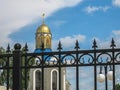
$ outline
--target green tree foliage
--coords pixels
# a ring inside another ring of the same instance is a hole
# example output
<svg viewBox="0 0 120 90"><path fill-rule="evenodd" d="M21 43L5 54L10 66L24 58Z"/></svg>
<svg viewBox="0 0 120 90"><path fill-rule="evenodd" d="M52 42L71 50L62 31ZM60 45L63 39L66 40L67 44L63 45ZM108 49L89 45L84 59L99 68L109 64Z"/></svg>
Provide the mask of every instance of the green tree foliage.
<svg viewBox="0 0 120 90"><path fill-rule="evenodd" d="M3 85L5 80L5 73L6 75L5 70L0 69L0 85ZM5 63L5 58L0 58L0 67L2 67ZM0 47L0 54L5 54L5 49L2 47Z"/></svg>
<svg viewBox="0 0 120 90"><path fill-rule="evenodd" d="M9 88L12 88L12 79L13 81L12 75L13 71L12 73L12 68L11 70L10 68L8 73L8 69L3 69L1 68L0 71L0 85L7 86L7 74L9 74ZM25 79L27 81L26 84L28 87L29 75L30 69L26 69L26 71L23 67L22 71L22 75L21 73L22 77L22 81L21 79L22 85L22 89L26 88L25 87ZM9 68L10 67L13 67L13 59L11 56L9 59L9 63L8 62L7 59L9 58L5 57L7 58L3 57L0 57L0 67L1 67L3 67L7 65L7 62L9 64ZM4 54L8 54L7 53L3 47L0 47L0 55ZM25 67L25 62L27 61L24 61L28 59L25 59L25 55L23 58L22 56L21 65L21 66ZM34 58L32 58L28 63L28 64L33 65L34 63ZM23 55L25 52L23 47L22 50ZM25 75L26 72L26 77ZM28 56L27 58L29 58Z"/></svg>
<svg viewBox="0 0 120 90"><path fill-rule="evenodd" d="M115 86L115 90L120 90L120 84L116 84Z"/></svg>
<svg viewBox="0 0 120 90"><path fill-rule="evenodd" d="M0 73L0 85L2 86L6 86L7 84L7 79L9 80L9 88L13 87L12 86L12 69L8 68L6 69L2 67L7 67L9 63L9 67L13 66L12 65L12 64L11 60L13 59L9 58L9 61L7 61L8 57L0 57L0 68L1 66ZM3 47L0 47L0 55L7 54L7 53ZM10 77L7 78L7 75Z"/></svg>

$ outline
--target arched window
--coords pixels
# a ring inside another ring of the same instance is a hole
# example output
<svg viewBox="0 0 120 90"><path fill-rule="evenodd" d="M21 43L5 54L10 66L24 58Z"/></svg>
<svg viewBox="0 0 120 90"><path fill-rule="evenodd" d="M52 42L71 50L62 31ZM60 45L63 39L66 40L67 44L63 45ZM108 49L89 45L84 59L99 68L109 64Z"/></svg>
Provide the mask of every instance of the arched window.
<svg viewBox="0 0 120 90"><path fill-rule="evenodd" d="M51 48L51 38L48 34L45 39L45 42L46 48Z"/></svg>
<svg viewBox="0 0 120 90"><path fill-rule="evenodd" d="M39 70L38 69L35 73L35 90L42 90L41 87L42 83L41 82L42 77L41 79L41 71Z"/></svg>
<svg viewBox="0 0 120 90"><path fill-rule="evenodd" d="M53 71L52 74L52 90L57 90L57 71Z"/></svg>

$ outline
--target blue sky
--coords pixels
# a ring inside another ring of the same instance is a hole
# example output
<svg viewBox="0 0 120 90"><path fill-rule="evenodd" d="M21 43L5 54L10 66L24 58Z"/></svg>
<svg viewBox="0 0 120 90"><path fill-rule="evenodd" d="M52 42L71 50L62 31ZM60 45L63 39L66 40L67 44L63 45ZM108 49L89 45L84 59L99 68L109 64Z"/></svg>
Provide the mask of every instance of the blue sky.
<svg viewBox="0 0 120 90"><path fill-rule="evenodd" d="M78 40L80 45L81 49L91 49L93 39L96 38L99 48L109 48L112 36L114 38L118 47L120 47L120 0L18 0L0 0L0 33L0 46L6 47L8 43L13 47L13 45L17 42L21 43L23 45L27 42L31 51L34 51L35 47L35 33L37 28L41 25L42 21L42 14L45 13L45 22L50 28L52 33L53 45L53 50L55 50L59 40L61 41L65 50L71 50L74 48L74 44L76 40Z"/></svg>

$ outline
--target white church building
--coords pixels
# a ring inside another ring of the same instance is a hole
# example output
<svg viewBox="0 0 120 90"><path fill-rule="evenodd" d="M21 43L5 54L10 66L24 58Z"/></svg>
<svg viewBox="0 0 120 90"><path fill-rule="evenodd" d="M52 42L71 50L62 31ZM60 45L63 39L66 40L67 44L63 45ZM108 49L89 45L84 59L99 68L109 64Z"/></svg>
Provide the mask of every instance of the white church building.
<svg viewBox="0 0 120 90"><path fill-rule="evenodd" d="M38 28L36 32L36 36L35 38L36 42L36 46L35 53L39 53L43 51L41 51L42 47L42 43L44 46L44 52L52 52L52 47L51 49L52 43L52 34L49 27L44 23L44 19L43 17L43 21L42 23ZM44 90L59 90L59 72L58 68L54 68L52 67L50 68L44 68ZM28 90L42 90L42 77L41 68L32 68L34 69L30 69L30 79L28 85ZM61 68L61 90L70 90L70 86L71 86L69 82L66 78L66 68L64 67L65 68ZM38 59L35 59L35 64L37 60ZM52 65L52 60L50 60L51 62ZM52 57L51 59L53 59Z"/></svg>

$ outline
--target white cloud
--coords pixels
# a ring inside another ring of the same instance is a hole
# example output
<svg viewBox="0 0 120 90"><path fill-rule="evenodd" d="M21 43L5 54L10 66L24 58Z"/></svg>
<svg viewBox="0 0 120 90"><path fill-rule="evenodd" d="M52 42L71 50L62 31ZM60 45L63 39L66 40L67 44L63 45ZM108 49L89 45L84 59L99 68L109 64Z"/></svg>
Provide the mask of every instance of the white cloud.
<svg viewBox="0 0 120 90"><path fill-rule="evenodd" d="M59 39L61 41L62 44L62 46L64 49L70 49L70 48L75 46L74 44L75 44L76 40L78 40L78 42L80 43L80 42L84 42L86 38L86 36L83 35L80 35L80 34L79 35L67 36ZM58 40L53 40L53 45L58 45L58 43L59 41ZM56 50L56 46L53 46L53 49L55 49ZM74 45L74 46L73 46Z"/></svg>
<svg viewBox="0 0 120 90"><path fill-rule="evenodd" d="M112 37L114 37L116 46L119 47L120 47L120 30L113 30L112 33Z"/></svg>
<svg viewBox="0 0 120 90"><path fill-rule="evenodd" d="M120 7L120 0L112 0L112 4L115 6Z"/></svg>
<svg viewBox="0 0 120 90"><path fill-rule="evenodd" d="M100 38L94 37L96 41L98 48L99 49L107 49L112 47L110 47L111 45L111 41L113 37L113 36L109 35L111 36L107 36L109 37L105 38L102 40ZM117 43L114 44L117 44L119 42L117 42L115 37L114 37L115 43L116 41ZM93 40L93 39L92 38L92 40Z"/></svg>
<svg viewBox="0 0 120 90"><path fill-rule="evenodd" d="M92 40L93 41L95 39L98 47L96 48L105 48L103 49L107 48L110 48L110 41L108 41L105 37L104 41L97 37L93 37Z"/></svg>
<svg viewBox="0 0 120 90"><path fill-rule="evenodd" d="M101 11L105 12L111 7L107 6L103 6L105 7L99 6L89 6L85 8L84 11L88 13L89 14L90 14L97 11Z"/></svg>
<svg viewBox="0 0 120 90"><path fill-rule="evenodd" d="M114 39L116 46L116 47L120 47L120 30L114 30L110 33L112 34L110 35L106 38L104 38L104 40L99 39L101 38L93 37L92 40L95 39L97 43L99 49L100 48L105 48L103 49L108 48L110 48L112 37Z"/></svg>
<svg viewBox="0 0 120 90"><path fill-rule="evenodd" d="M85 8L85 10L87 13L91 13L99 10L99 8L97 7L91 6L89 6Z"/></svg>
<svg viewBox="0 0 120 90"><path fill-rule="evenodd" d="M120 30L113 30L112 33L117 36L120 35Z"/></svg>
<svg viewBox="0 0 120 90"><path fill-rule="evenodd" d="M75 6L76 5L81 2L83 1L81 0L9 0L11 1L7 0L1 0L0 3L0 33L1 31L0 36L0 45L3 45L7 43L11 43L12 41L9 37L10 33L11 35L12 33L17 31L22 27L29 24L34 22L35 20L41 16L43 12L46 13L46 17L50 16L52 13L62 8Z"/></svg>

